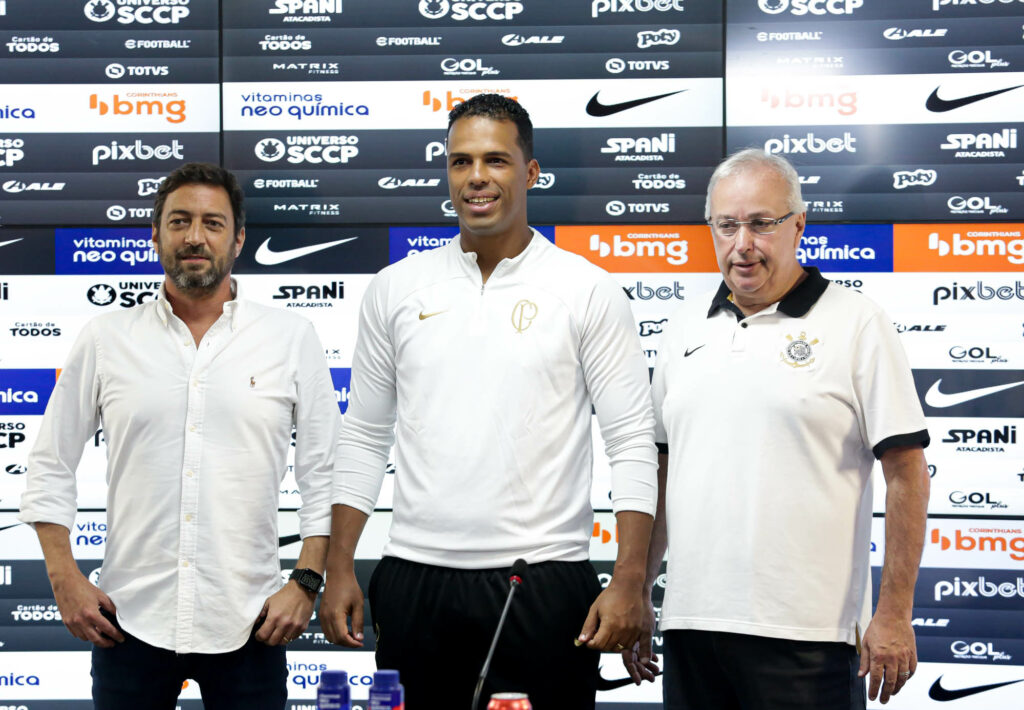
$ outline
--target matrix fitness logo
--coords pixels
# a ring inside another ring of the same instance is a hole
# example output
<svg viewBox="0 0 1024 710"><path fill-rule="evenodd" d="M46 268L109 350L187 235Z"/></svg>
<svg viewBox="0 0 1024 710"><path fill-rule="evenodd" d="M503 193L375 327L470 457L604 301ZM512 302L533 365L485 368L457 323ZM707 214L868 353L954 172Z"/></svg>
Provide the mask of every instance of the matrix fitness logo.
<svg viewBox="0 0 1024 710"><path fill-rule="evenodd" d="M115 0L90 0L84 4L83 12L86 18L97 23L107 22L115 18L118 24L178 24L190 15L189 6L191 0Z"/></svg>
<svg viewBox="0 0 1024 710"><path fill-rule="evenodd" d="M418 7L421 15L428 19L434 20L448 17L453 20L460 21L472 20L477 21L495 20L500 21L514 20L515 16L523 12L525 5L521 2L507 2L503 0L479 0L468 2L451 2L447 0L420 0Z"/></svg>

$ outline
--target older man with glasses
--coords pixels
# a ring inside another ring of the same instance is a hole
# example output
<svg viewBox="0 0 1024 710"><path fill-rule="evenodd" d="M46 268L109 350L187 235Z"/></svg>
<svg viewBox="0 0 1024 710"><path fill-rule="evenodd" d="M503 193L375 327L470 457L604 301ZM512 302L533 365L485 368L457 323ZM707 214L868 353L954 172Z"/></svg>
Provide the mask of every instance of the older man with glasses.
<svg viewBox="0 0 1024 710"><path fill-rule="evenodd" d="M902 688L916 668L916 644L911 622L913 592L924 538L929 481L923 450L929 439L909 367L890 319L875 303L799 264L796 253L807 220L796 171L785 159L750 148L725 159L709 183L706 212L723 281L717 292L685 303L670 319L660 346L653 386L659 450L659 504L648 560L647 587L649 591L668 548L668 582L661 613L665 660L665 708L690 710L781 709L847 710L866 707L864 677L870 675L869 696L885 702ZM886 546L878 606L872 617L869 552L872 515L871 471L878 458L886 481ZM636 683L656 671L649 643L642 642L622 655Z"/></svg>

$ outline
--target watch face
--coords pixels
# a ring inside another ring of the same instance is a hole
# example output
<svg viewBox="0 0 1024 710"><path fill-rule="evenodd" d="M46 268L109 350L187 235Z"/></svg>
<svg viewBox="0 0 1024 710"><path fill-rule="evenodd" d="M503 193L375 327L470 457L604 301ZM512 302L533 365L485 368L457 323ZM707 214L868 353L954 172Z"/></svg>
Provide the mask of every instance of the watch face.
<svg viewBox="0 0 1024 710"><path fill-rule="evenodd" d="M291 578L296 580L300 585L309 590L314 592L318 592L322 583L322 577L311 570L307 569L293 571Z"/></svg>

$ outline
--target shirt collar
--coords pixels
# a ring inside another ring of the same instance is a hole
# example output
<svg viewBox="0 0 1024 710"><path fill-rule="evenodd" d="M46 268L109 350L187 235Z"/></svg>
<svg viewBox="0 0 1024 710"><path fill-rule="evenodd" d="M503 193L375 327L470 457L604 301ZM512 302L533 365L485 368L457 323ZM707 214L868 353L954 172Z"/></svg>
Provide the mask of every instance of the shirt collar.
<svg viewBox="0 0 1024 710"><path fill-rule="evenodd" d="M817 267L804 267L807 277L778 302L777 310L790 317L797 318L804 316L815 304L820 298L829 284L828 280L823 277ZM723 279L713 299L707 315L710 319L718 310L726 310L734 313L741 319L746 317L733 301L731 292Z"/></svg>
<svg viewBox="0 0 1024 710"><path fill-rule="evenodd" d="M546 238L531 226L532 238L523 251L514 257L503 259L499 264L506 263L502 270L513 269L523 262L530 253L544 247L541 242L547 242ZM457 255L458 259L466 266L476 269L477 259L477 253L472 251L468 252L462 250L460 236L458 232L448 245Z"/></svg>
<svg viewBox="0 0 1024 710"><path fill-rule="evenodd" d="M241 318L244 312L241 290L241 284L233 277L229 277L233 295L233 299L223 304L223 312L229 316L231 330L236 331L241 323ZM166 326L174 313L166 293L166 279L161 285L158 292L158 300L157 312L162 322Z"/></svg>

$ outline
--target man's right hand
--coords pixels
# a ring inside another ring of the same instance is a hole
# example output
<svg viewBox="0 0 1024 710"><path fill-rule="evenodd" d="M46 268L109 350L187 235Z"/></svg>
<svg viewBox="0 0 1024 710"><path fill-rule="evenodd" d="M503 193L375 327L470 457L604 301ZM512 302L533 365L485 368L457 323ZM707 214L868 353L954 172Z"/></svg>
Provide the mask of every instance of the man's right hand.
<svg viewBox="0 0 1024 710"><path fill-rule="evenodd" d="M652 635L656 626L656 616L652 600L647 596L646 622L646 627L639 640L633 646L622 651L621 656L625 668L636 685L640 685L644 679L653 682L656 676L660 674L660 669L657 663L658 659L657 654L652 652Z"/></svg>
<svg viewBox="0 0 1024 710"><path fill-rule="evenodd" d="M333 571L329 569L320 606L320 625L327 639L332 643L355 648L363 647L364 598L353 570ZM351 619L351 632L348 626Z"/></svg>
<svg viewBox="0 0 1024 710"><path fill-rule="evenodd" d="M122 634L101 612L101 608L113 616L117 612L113 601L100 589L77 570L65 578L53 581L54 596L63 622L74 637L90 642L101 648L109 648L125 640Z"/></svg>

